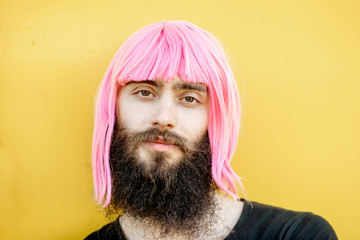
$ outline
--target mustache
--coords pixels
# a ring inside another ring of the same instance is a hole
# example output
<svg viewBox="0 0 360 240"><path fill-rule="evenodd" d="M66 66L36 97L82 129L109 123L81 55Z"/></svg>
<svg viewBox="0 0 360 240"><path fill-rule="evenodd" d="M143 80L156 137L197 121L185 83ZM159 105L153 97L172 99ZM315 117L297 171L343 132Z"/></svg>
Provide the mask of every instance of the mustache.
<svg viewBox="0 0 360 240"><path fill-rule="evenodd" d="M133 139L135 143L139 144L142 142L158 141L160 138L162 142L164 142L168 144L175 145L177 146L184 151L190 150L188 148L189 143L187 139L179 135L168 130L161 131L160 129L156 128L148 128L146 130L132 134Z"/></svg>

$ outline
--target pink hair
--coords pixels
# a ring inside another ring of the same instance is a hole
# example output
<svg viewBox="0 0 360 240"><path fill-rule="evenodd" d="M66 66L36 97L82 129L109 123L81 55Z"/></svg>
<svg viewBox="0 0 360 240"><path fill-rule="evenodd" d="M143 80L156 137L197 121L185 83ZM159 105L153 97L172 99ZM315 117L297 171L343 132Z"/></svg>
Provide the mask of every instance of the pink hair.
<svg viewBox="0 0 360 240"><path fill-rule="evenodd" d="M237 196L235 182L239 184L244 194L244 191L240 177L232 170L230 163L236 148L237 140L240 124L240 107L238 91L232 71L226 59L224 51L219 41L215 39L212 35L198 27L186 21L165 21L146 26L135 33L122 45L112 60L105 74L98 93L93 138L92 158L95 199L105 207L110 203L112 186L109 159L110 144L115 121L116 96L118 85L123 86L129 81L150 80L161 79L165 81L169 81L178 75L183 81L203 83L208 87L210 105L208 127L208 132L212 153L212 177L220 189L235 198Z"/></svg>

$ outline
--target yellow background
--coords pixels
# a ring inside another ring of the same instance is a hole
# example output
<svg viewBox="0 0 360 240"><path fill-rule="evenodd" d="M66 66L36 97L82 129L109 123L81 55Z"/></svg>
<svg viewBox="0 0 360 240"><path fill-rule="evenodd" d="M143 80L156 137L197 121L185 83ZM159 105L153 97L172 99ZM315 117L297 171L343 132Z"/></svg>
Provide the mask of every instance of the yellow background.
<svg viewBox="0 0 360 240"><path fill-rule="evenodd" d="M243 176L248 196L251 200L297 210L311 211L324 217L333 225L340 239L359 239L360 197L360 83L360 22L358 1L236 1L214 1L210 0L170 1L129 0L125 1L76 1L72 0L42 1L8 1L0 1L0 213L0 239L81 239L107 222L100 207L96 207L92 199L91 149L94 95L110 60L125 39L140 27L161 20L188 20L212 33L222 41L229 54L243 97L243 125L238 150L232 164L239 175Z"/></svg>

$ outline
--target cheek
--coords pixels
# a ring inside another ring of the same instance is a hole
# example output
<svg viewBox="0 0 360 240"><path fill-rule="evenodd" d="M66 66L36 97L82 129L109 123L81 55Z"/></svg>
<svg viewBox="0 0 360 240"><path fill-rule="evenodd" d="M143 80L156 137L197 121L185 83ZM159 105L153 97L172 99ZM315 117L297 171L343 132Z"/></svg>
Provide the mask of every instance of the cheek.
<svg viewBox="0 0 360 240"><path fill-rule="evenodd" d="M124 101L118 105L118 122L123 126L127 128L131 131L138 131L143 129L146 128L147 124L148 114L149 108L144 108L144 106L143 105L135 104L130 101Z"/></svg>
<svg viewBox="0 0 360 240"><path fill-rule="evenodd" d="M206 134L208 126L208 114L206 110L207 109L201 109L201 111L192 111L194 112L184 114L180 114L181 117L178 122L178 126L181 128L184 135L188 140L193 141L197 140L204 136Z"/></svg>

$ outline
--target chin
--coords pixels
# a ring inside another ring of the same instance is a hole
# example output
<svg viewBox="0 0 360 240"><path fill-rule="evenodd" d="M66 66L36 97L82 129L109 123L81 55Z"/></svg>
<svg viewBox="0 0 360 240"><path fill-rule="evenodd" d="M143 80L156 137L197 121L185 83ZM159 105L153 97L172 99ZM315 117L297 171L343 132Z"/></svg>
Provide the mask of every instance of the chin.
<svg viewBox="0 0 360 240"><path fill-rule="evenodd" d="M139 164L141 164L145 167L151 171L153 171L159 168L162 169L166 170L170 169L174 167L177 167L183 157L183 153L177 149L169 151L157 151L150 149L149 148L145 146L141 146L138 150L138 157L136 158L139 162Z"/></svg>

